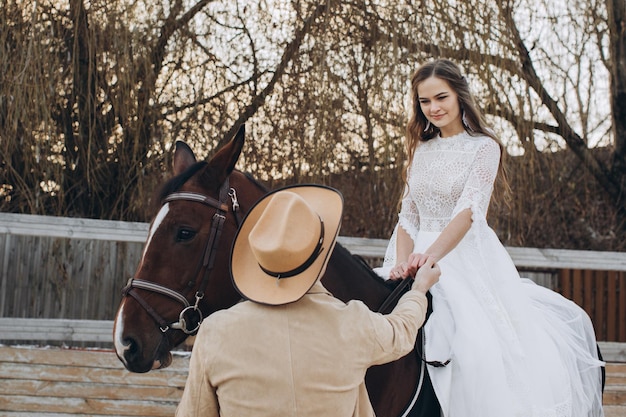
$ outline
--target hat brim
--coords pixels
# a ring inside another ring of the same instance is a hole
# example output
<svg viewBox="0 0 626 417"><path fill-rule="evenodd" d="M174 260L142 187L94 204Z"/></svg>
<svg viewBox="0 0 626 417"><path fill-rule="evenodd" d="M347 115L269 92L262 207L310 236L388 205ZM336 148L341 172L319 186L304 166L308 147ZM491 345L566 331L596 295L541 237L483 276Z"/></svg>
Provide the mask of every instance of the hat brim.
<svg viewBox="0 0 626 417"><path fill-rule="evenodd" d="M238 292L245 298L258 303L270 305L279 305L298 301L312 287L323 272L334 247L341 223L343 211L343 197L339 192L331 187L311 184L281 188L269 193L256 203L245 218L236 235L231 253L230 266L233 283ZM292 277L279 279L263 271L259 265L249 244L248 236L262 214L274 194L286 190L296 193L306 201L320 217L323 221L325 236L321 252L314 262L305 271Z"/></svg>

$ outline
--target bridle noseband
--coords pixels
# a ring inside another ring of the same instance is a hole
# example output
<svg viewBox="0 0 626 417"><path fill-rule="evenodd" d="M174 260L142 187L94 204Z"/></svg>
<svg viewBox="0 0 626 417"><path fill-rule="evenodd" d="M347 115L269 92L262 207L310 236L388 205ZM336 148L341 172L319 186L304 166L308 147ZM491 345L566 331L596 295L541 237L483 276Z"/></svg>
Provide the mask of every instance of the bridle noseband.
<svg viewBox="0 0 626 417"><path fill-rule="evenodd" d="M219 200L199 193L191 192L174 192L166 196L163 200L163 204L180 200L200 203L217 210L212 219L211 228L201 262L195 275L194 281L189 283L191 288L195 287L196 279L200 270L204 267L204 273L201 284L195 294L195 300L192 306L186 296L178 292L156 283L131 277L122 291L122 297L130 296L135 299L158 324L161 332L165 334L171 329L180 330L189 335L196 334L204 318L199 306L200 301L204 298L204 294L214 262L225 219L229 209L226 200L230 199L237 226L241 223L241 216L235 188L230 188L228 177L221 186L219 193ZM179 315L178 321L168 324L166 320L139 295L135 289L140 289L162 294L179 302L184 306ZM184 318L195 313L197 323L192 329L188 328L189 322Z"/></svg>

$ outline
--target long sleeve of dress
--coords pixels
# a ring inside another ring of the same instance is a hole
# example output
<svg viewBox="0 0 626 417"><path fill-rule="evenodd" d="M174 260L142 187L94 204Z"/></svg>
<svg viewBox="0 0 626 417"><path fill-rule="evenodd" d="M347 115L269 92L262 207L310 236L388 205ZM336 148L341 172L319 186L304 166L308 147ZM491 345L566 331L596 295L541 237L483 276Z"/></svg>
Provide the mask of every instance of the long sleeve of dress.
<svg viewBox="0 0 626 417"><path fill-rule="evenodd" d="M397 223L391 236L389 242L384 259L383 266L374 269L383 279L388 279L390 270L397 263L397 239L398 229L401 228L415 241L419 230L420 220L418 207L412 199L409 190L407 185L404 191Z"/></svg>
<svg viewBox="0 0 626 417"><path fill-rule="evenodd" d="M493 189L494 182L497 175L500 157L500 149L498 144L494 141L488 140L477 151L466 183L461 195L457 202L452 214L451 218L453 218L460 212L465 209L470 208L473 214L472 216L475 221L479 219L486 219L487 212Z"/></svg>
<svg viewBox="0 0 626 417"><path fill-rule="evenodd" d="M407 185L404 192L398 222L398 226L403 228L415 242L419 229L420 223L418 207L412 199Z"/></svg>

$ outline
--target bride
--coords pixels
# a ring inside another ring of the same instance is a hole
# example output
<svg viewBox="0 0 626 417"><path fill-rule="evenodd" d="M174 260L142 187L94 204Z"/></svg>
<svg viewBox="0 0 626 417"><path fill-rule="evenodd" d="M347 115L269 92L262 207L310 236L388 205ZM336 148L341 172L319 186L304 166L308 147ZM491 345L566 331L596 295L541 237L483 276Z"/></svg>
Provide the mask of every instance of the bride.
<svg viewBox="0 0 626 417"><path fill-rule="evenodd" d="M398 279L413 274L431 255L439 264L442 272L440 282L431 288L433 312L425 326L425 353L427 361L451 362L445 367L429 367L430 376L445 417L576 417L603 416L601 368L604 364L598 357L593 326L587 314L573 302L548 289L521 278L506 250L485 220L496 178L504 180L500 174L502 146L484 121L474 102L467 83L456 64L447 60L436 60L418 68L411 80L413 113L407 128L408 165L399 219L390 240L383 267L376 270L385 279Z"/></svg>

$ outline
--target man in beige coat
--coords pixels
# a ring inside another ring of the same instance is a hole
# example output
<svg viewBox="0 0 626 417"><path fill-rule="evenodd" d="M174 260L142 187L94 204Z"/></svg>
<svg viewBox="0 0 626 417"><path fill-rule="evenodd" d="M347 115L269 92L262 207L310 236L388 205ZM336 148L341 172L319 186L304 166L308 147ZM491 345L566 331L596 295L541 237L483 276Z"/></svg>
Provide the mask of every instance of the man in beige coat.
<svg viewBox="0 0 626 417"><path fill-rule="evenodd" d="M325 416L342 417L374 415L365 387L364 376L369 367L398 359L413 350L418 329L424 321L427 307L426 291L439 280L440 270L430 259L417 273L411 290L402 297L388 316L372 312L360 301L343 302L333 297L318 281L324 272L340 228L343 206L342 194L331 188L312 184L282 189L271 193L258 202L245 219L235 240L231 257L231 269L234 285L246 300L229 309L214 313L202 324L194 344L187 383L176 413L176 417L316 417Z"/></svg>

